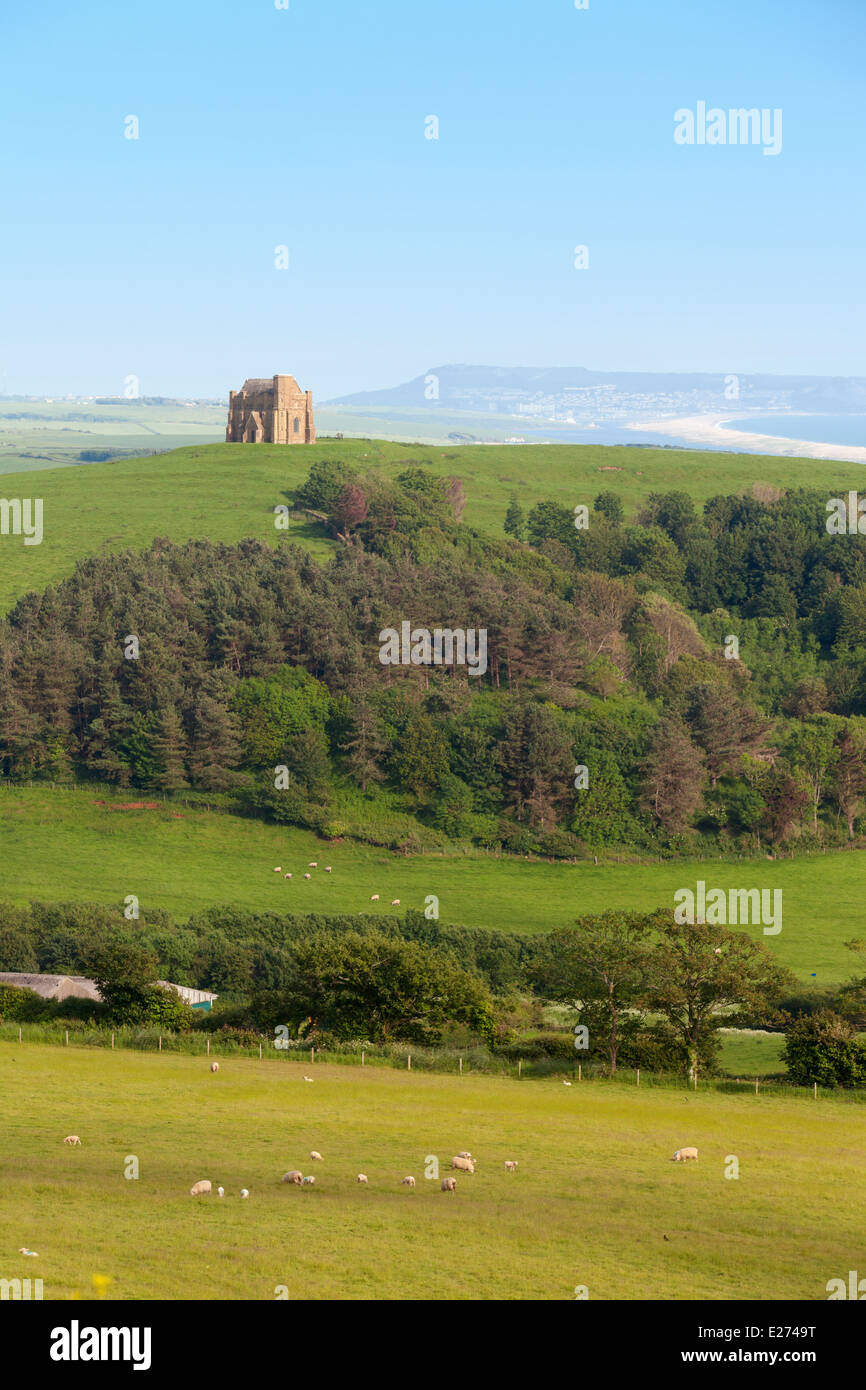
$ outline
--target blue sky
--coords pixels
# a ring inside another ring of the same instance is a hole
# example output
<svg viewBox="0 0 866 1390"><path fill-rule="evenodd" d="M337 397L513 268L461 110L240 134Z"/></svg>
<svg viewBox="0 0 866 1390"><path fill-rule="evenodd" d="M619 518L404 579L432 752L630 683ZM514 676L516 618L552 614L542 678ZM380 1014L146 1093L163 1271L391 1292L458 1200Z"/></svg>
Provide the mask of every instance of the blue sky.
<svg viewBox="0 0 866 1390"><path fill-rule="evenodd" d="M391 385L444 362L682 371L866 374L863 251L866 108L862 92L866 6L856 0L590 0L586 11L569 0L294 0L282 11L270 0L146 0L128 4L48 1L0 17L4 72L0 103L3 152L0 313L0 393L122 393L124 378L134 373L144 394L223 394L248 376L290 371L321 400L338 393ZM782 108L783 151L767 157L759 146L676 145L673 112L703 102L716 107ZM573 250L588 245L590 268L575 271ZM274 247L289 246L289 270L275 269ZM139 140L123 138L128 115L140 119ZM439 117L439 140L424 139L427 116Z"/></svg>

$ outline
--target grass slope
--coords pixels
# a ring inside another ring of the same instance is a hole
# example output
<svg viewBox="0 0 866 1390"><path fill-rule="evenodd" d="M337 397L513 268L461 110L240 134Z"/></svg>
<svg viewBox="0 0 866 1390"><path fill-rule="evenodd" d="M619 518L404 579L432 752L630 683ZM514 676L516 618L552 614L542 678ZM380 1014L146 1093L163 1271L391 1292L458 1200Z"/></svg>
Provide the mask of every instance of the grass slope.
<svg viewBox="0 0 866 1390"><path fill-rule="evenodd" d="M156 535L182 542L194 537L233 543L250 536L271 543L288 533L275 531L273 510L306 475L314 458L338 458L394 475L413 460L443 474L462 477L467 495L466 522L500 537L510 492L516 491L527 508L542 498L553 498L571 507L609 489L621 495L630 516L650 491L684 489L700 502L717 493L747 491L757 480L779 486L826 485L829 495L862 484L863 472L859 465L699 451L561 445L446 448L372 440L326 440L301 448L223 444L183 448L161 455L23 474L10 473L2 480L4 497L42 497L44 506L44 538L40 546L25 546L19 537L0 537L0 613L27 591L39 590L69 575L80 557L145 548ZM330 543L306 523L293 521L288 535L320 557L329 553Z"/></svg>
<svg viewBox="0 0 866 1390"><path fill-rule="evenodd" d="M66 790L46 788L8 788L0 793L0 900L85 900L116 904L133 892L143 904L167 909L182 920L194 911L213 904L235 904L258 910L356 912L422 910L428 893L439 897L441 920L508 931L541 932L573 921L579 915L614 908L673 907L675 891L704 879L709 887L783 889L783 926L780 935L763 937L761 927L747 928L807 983L824 986L850 977L855 961L843 942L862 934L864 862L863 852L817 855L793 860L643 864L546 863L476 854L430 854L408 857L352 842L327 845L308 832L168 802L155 812L111 809L130 797L94 789ZM331 875L313 869L310 881L302 879L310 860L334 866ZM275 864L295 874L291 882L272 872ZM374 905L368 900L378 891L382 901ZM394 897L402 900L399 908L388 906Z"/></svg>
<svg viewBox="0 0 866 1390"><path fill-rule="evenodd" d="M728 1096L585 1083L579 1086L316 1065L314 1085L303 1084L303 1065L225 1059L216 1078L203 1060L185 1057L0 1044L0 1086L4 1099L4 1167L0 1231L3 1277L43 1277L46 1299L92 1298L94 1276L108 1278L107 1296L122 1299L273 1299L280 1284L292 1299L574 1299L576 1285L586 1285L591 1299L826 1299L826 1282L856 1266L862 1246L862 1211L838 1197L861 1183L866 1114L860 1106L827 1098ZM437 1155L443 1173L453 1153L466 1147L479 1166L451 1196L423 1177L428 1156ZM316 1186L305 1191L279 1184L282 1173L292 1166L316 1170ZM226 1198L190 1199L190 1184L205 1176L226 1189ZM699 1163L673 1164L670 1155L681 1144L698 1145ZM739 1158L740 1178L724 1178L729 1155ZM124 1178L130 1154L139 1161L139 1179ZM39 1252L37 1261L14 1254L22 1244ZM62 1146L67 1133L81 1134L81 1148ZM418 1180L414 1193L398 1184L409 1172ZM504 1174L503 1159L518 1159L517 1174ZM308 1163L312 1147L324 1153L323 1164ZM360 1170L370 1177L366 1190L354 1181Z"/></svg>

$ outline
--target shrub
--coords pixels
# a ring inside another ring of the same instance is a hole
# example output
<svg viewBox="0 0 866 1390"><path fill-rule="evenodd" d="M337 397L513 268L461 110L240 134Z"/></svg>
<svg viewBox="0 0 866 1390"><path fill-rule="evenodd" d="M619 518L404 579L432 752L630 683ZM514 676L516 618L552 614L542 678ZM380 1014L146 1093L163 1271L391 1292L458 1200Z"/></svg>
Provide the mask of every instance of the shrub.
<svg viewBox="0 0 866 1390"><path fill-rule="evenodd" d="M794 1084L809 1085L816 1083L825 1087L866 1085L866 1047L857 1041L852 1026L838 1015L827 1010L820 1013L802 1017L792 1026L786 1036L783 1059Z"/></svg>

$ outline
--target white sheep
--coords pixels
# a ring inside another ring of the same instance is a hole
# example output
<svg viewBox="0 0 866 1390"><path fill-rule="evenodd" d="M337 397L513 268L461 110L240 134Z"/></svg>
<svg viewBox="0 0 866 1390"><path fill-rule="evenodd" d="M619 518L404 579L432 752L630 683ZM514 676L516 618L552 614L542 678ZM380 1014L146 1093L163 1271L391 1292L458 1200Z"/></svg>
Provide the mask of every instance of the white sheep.
<svg viewBox="0 0 866 1390"><path fill-rule="evenodd" d="M444 1192L456 1192L457 1180L452 1177L447 1177L442 1179L440 1186L440 1190Z"/></svg>
<svg viewBox="0 0 866 1390"><path fill-rule="evenodd" d="M400 899L395 899L391 901L391 906L396 906L400 905Z"/></svg>
<svg viewBox="0 0 866 1390"><path fill-rule="evenodd" d="M320 1152L313 1150L310 1154L310 1159L314 1161L323 1161L323 1158Z"/></svg>
<svg viewBox="0 0 866 1390"><path fill-rule="evenodd" d="M685 1147L677 1150L673 1156L673 1161L698 1160L698 1149L695 1147Z"/></svg>
<svg viewBox="0 0 866 1390"><path fill-rule="evenodd" d="M416 1181L414 1176L405 1176L401 1181L401 1185L405 1185L409 1187L414 1189L416 1185Z"/></svg>
<svg viewBox="0 0 866 1390"><path fill-rule="evenodd" d="M249 1191L246 1189L241 1189L240 1194L241 1199L245 1199L249 1197Z"/></svg>
<svg viewBox="0 0 866 1390"><path fill-rule="evenodd" d="M81 1145L80 1137L76 1135L70 1135L64 1138L63 1143L68 1144L73 1146L77 1145Z"/></svg>
<svg viewBox="0 0 866 1390"><path fill-rule="evenodd" d="M458 1157L466 1159L472 1160L472 1156L470 1152L466 1151L459 1151Z"/></svg>
<svg viewBox="0 0 866 1390"><path fill-rule="evenodd" d="M273 871L276 873L280 873L283 871L282 870L281 866L275 866Z"/></svg>
<svg viewBox="0 0 866 1390"><path fill-rule="evenodd" d="M306 1082L312 1083L314 1079L310 1076L304 1075L303 1079L305 1083Z"/></svg>
<svg viewBox="0 0 866 1390"><path fill-rule="evenodd" d="M287 872L284 876L285 879L291 879L293 878L293 874L291 872Z"/></svg>
<svg viewBox="0 0 866 1390"><path fill-rule="evenodd" d="M467 1172L471 1174L476 1170L472 1160L458 1155L452 1158L451 1164L451 1168Z"/></svg>
<svg viewBox="0 0 866 1390"><path fill-rule="evenodd" d="M380 895L379 894L375 894L371 896L370 901L372 902L379 901L380 897Z"/></svg>
<svg viewBox="0 0 866 1390"><path fill-rule="evenodd" d="M215 1061L210 1064L210 1069L211 1073L215 1073L219 1072L219 1063Z"/></svg>
<svg viewBox="0 0 866 1390"><path fill-rule="evenodd" d="M514 1172L518 1166L518 1162L506 1160L504 1163L505 1171L510 1172Z"/></svg>
<svg viewBox="0 0 866 1390"><path fill-rule="evenodd" d="M332 871L332 867L330 866L326 866L324 870L324 872L329 873L333 872Z"/></svg>
<svg viewBox="0 0 866 1390"><path fill-rule="evenodd" d="M368 1176L362 1173L357 1176L357 1183L368 1185Z"/></svg>
<svg viewBox="0 0 866 1390"><path fill-rule="evenodd" d="M194 1197L206 1195L210 1195L212 1191L212 1185L210 1181L206 1180L202 1180L195 1183L190 1190L190 1195Z"/></svg>
<svg viewBox="0 0 866 1390"><path fill-rule="evenodd" d="M308 872L304 874L304 879L306 880L310 880L312 875Z"/></svg>
<svg viewBox="0 0 866 1390"><path fill-rule="evenodd" d="M219 1186L217 1189L217 1194L221 1199L225 1195L223 1186Z"/></svg>
<svg viewBox="0 0 866 1390"><path fill-rule="evenodd" d="M317 861L312 861L308 863L308 867L311 868L315 868L319 867Z"/></svg>
<svg viewBox="0 0 866 1390"><path fill-rule="evenodd" d="M296 1185L301 1185L303 1182L303 1173L299 1170L291 1170L282 1177L281 1181L284 1183L290 1183Z"/></svg>

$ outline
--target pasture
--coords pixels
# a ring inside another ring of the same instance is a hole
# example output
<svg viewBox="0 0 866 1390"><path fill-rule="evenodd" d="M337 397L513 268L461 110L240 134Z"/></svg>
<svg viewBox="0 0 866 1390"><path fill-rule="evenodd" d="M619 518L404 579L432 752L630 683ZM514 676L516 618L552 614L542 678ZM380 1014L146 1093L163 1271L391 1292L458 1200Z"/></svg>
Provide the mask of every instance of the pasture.
<svg viewBox="0 0 866 1390"><path fill-rule="evenodd" d="M38 472L38 488L32 474L7 474L3 481L3 496L43 498L44 538L40 546L24 546L22 537L1 538L0 614L24 594L67 578L80 558L146 548L157 535L181 543L193 537L234 544L249 536L271 544L287 537L324 559L334 543L301 518L292 521L288 532L274 529L274 506L286 503L316 459L340 459L393 477L413 462L462 479L467 497L465 523L500 538L510 495L516 491L525 510L547 497L569 506L591 501L602 489L619 493L631 520L650 491L684 489L699 503L720 492L748 492L756 481L781 487L824 486L832 491L861 486L861 465L701 451L584 445L447 447L363 439L337 441L325 438L299 449L263 445L199 445L145 458L126 458ZM150 434L147 447L161 447L158 439Z"/></svg>
<svg viewBox="0 0 866 1390"><path fill-rule="evenodd" d="M0 1195L0 1278L42 1277L46 1299L92 1298L95 1288L116 1299L272 1300L283 1285L291 1299L573 1299L580 1284L594 1300L826 1299L826 1282L856 1266L863 1252L864 1204L838 1199L862 1183L866 1112L860 1104L839 1100L632 1089L600 1083L523 1082L468 1075L456 1078L371 1068L225 1059L214 1077L203 1060L174 1054L115 1053L0 1043L4 1125ZM423 1176L429 1155L437 1155L442 1176L459 1149L471 1150L479 1167L449 1195ZM316 1187L301 1190L279 1182L292 1166L316 1173ZM192 1199L188 1188L202 1177L224 1186L227 1196ZM698 1163L673 1164L673 1150L687 1144L700 1148ZM725 1178L731 1155L739 1161L739 1178ZM415 1192L398 1185L407 1173L418 1180ZM126 1178L131 1156L138 1160L139 1178ZM62 1144L66 1134L81 1135L81 1148ZM38 1260L15 1254L21 1245L38 1252ZM505 1174L504 1159L517 1159L517 1173ZM324 1163L309 1163L312 1148L322 1151ZM369 1175L369 1188L356 1185L358 1172Z"/></svg>
<svg viewBox="0 0 866 1390"><path fill-rule="evenodd" d="M232 904L256 910L345 914L376 911L401 915L408 907L423 911L427 895L438 896L441 921L534 934L573 922L578 916L613 908L649 910L656 906L674 906L674 892L704 879L709 887L782 889L783 927L777 936L764 936L760 926L746 928L810 986L837 984L852 975L858 960L843 943L862 934L864 851L829 853L793 859L648 863L546 862L467 851L406 856L349 840L328 845L311 832L187 806L169 799L156 810L120 810L130 796L92 787L70 790L46 786L0 790L0 900L23 902L33 899L116 903L133 892L143 905L169 910L179 921L207 906ZM302 877L311 859L320 863L308 882ZM290 882L272 872L276 865L295 874Z"/></svg>

